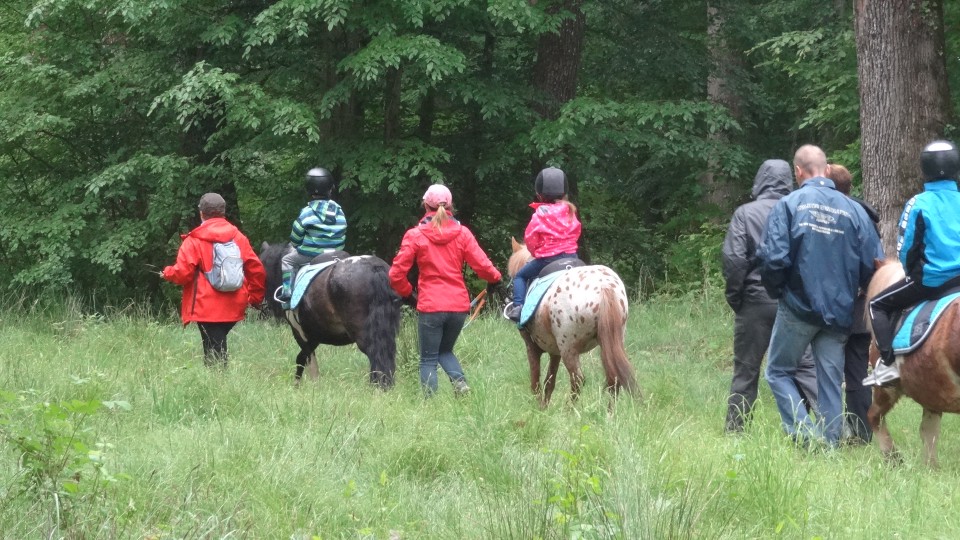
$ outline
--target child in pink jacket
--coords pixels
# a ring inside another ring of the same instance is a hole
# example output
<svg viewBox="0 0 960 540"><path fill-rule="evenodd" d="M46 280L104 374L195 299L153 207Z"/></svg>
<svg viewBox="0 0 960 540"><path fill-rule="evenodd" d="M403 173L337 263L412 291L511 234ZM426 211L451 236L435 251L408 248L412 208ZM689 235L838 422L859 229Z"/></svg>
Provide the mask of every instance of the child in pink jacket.
<svg viewBox="0 0 960 540"><path fill-rule="evenodd" d="M533 279L550 263L563 258L576 257L578 240L581 232L581 224L576 215L576 207L567 200L567 183L565 173L557 168L551 167L540 171L535 182L535 189L538 201L529 205L535 211L524 233L524 242L534 259L522 267L513 278L513 301L505 311L506 317L515 322L519 322L521 310L524 302L528 281Z"/></svg>

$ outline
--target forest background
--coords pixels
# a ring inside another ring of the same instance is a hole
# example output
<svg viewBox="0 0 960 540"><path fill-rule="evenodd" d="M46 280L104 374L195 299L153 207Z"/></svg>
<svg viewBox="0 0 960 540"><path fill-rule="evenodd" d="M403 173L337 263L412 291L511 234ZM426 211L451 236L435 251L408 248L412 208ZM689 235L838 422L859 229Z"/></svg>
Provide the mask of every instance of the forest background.
<svg viewBox="0 0 960 540"><path fill-rule="evenodd" d="M549 164L565 169L584 224L582 254L617 269L634 294L691 286L718 271L719 247L731 209L748 200L754 172L765 158L789 159L800 144L815 143L855 173L856 191L881 209L887 244L905 198L921 188L916 158L924 142L955 133L952 104L959 98L960 4L926 0L866 1L466 0L10 0L0 13L0 288L31 291L71 289L103 299L175 297L149 270L172 262L180 236L198 223L195 204L202 192L217 191L228 199L229 215L254 242L283 240L304 201L301 179L309 167L326 166L341 180L336 197L350 221L347 250L392 259L404 230L417 221L421 193L436 181L451 186L458 214L500 266L506 260L510 237L523 235L536 171Z"/></svg>

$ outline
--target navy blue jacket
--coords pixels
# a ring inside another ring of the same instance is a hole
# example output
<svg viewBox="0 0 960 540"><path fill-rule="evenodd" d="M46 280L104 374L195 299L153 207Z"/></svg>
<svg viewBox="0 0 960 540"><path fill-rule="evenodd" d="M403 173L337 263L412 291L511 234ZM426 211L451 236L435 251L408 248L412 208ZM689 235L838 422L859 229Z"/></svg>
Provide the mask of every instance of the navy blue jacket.
<svg viewBox="0 0 960 540"><path fill-rule="evenodd" d="M805 322L842 332L849 332L853 323L854 303L860 287L866 288L874 272L874 260L883 258L882 246L874 225L861 205L837 191L832 181L822 177L815 177L805 181L800 188L779 200L770 214L758 254L762 283L772 297L777 298Z"/></svg>

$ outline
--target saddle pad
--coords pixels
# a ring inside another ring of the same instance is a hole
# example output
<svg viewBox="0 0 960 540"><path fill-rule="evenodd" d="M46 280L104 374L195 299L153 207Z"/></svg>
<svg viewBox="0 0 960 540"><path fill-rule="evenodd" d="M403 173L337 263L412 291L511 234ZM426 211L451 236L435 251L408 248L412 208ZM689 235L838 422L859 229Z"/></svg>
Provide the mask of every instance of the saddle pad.
<svg viewBox="0 0 960 540"><path fill-rule="evenodd" d="M314 278L321 272L327 268L339 262L339 260L332 260L320 263L307 265L302 267L297 273L290 302L290 310L296 309L307 288Z"/></svg>
<svg viewBox="0 0 960 540"><path fill-rule="evenodd" d="M517 327L521 327L526 324L536 311L540 302L557 278L558 278L566 272L554 272L554 273L535 279L529 287L521 311L520 320Z"/></svg>
<svg viewBox="0 0 960 540"><path fill-rule="evenodd" d="M942 298L923 302L910 310L902 320L902 323L898 329L893 342L894 354L899 355L908 354L920 346L933 329L936 322L947 306L959 297L960 293L953 293Z"/></svg>

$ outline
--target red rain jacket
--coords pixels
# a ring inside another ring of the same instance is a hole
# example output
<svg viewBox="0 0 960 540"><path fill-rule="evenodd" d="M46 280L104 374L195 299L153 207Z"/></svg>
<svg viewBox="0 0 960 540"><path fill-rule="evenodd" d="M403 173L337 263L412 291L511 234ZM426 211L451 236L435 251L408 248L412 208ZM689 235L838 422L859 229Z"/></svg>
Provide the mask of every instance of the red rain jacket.
<svg viewBox="0 0 960 540"><path fill-rule="evenodd" d="M235 322L243 320L247 306L257 306L263 301L265 290L265 270L246 236L224 218L210 218L187 234L181 235L183 242L179 249L176 263L163 269L162 276L166 280L183 287L181 314L184 325L193 322ZM239 246L244 264L244 287L234 292L222 292L213 288L203 273L211 269L213 262L213 243L232 240Z"/></svg>
<svg viewBox="0 0 960 540"><path fill-rule="evenodd" d="M543 258L564 253L577 253L577 243L581 233L581 224L567 202L561 201L554 203L533 203L528 206L534 209L534 213L525 231L524 238L525 245L534 258Z"/></svg>
<svg viewBox="0 0 960 540"><path fill-rule="evenodd" d="M406 277L415 261L419 271L417 310L421 312L468 312L470 307L470 299L462 273L465 261L480 278L492 284L501 281L501 275L478 244L472 232L453 218L448 219L439 232L431 221L436 212L428 212L418 226L410 229L405 233L398 253L394 258L389 273L391 286L402 298L412 294L412 286Z"/></svg>

